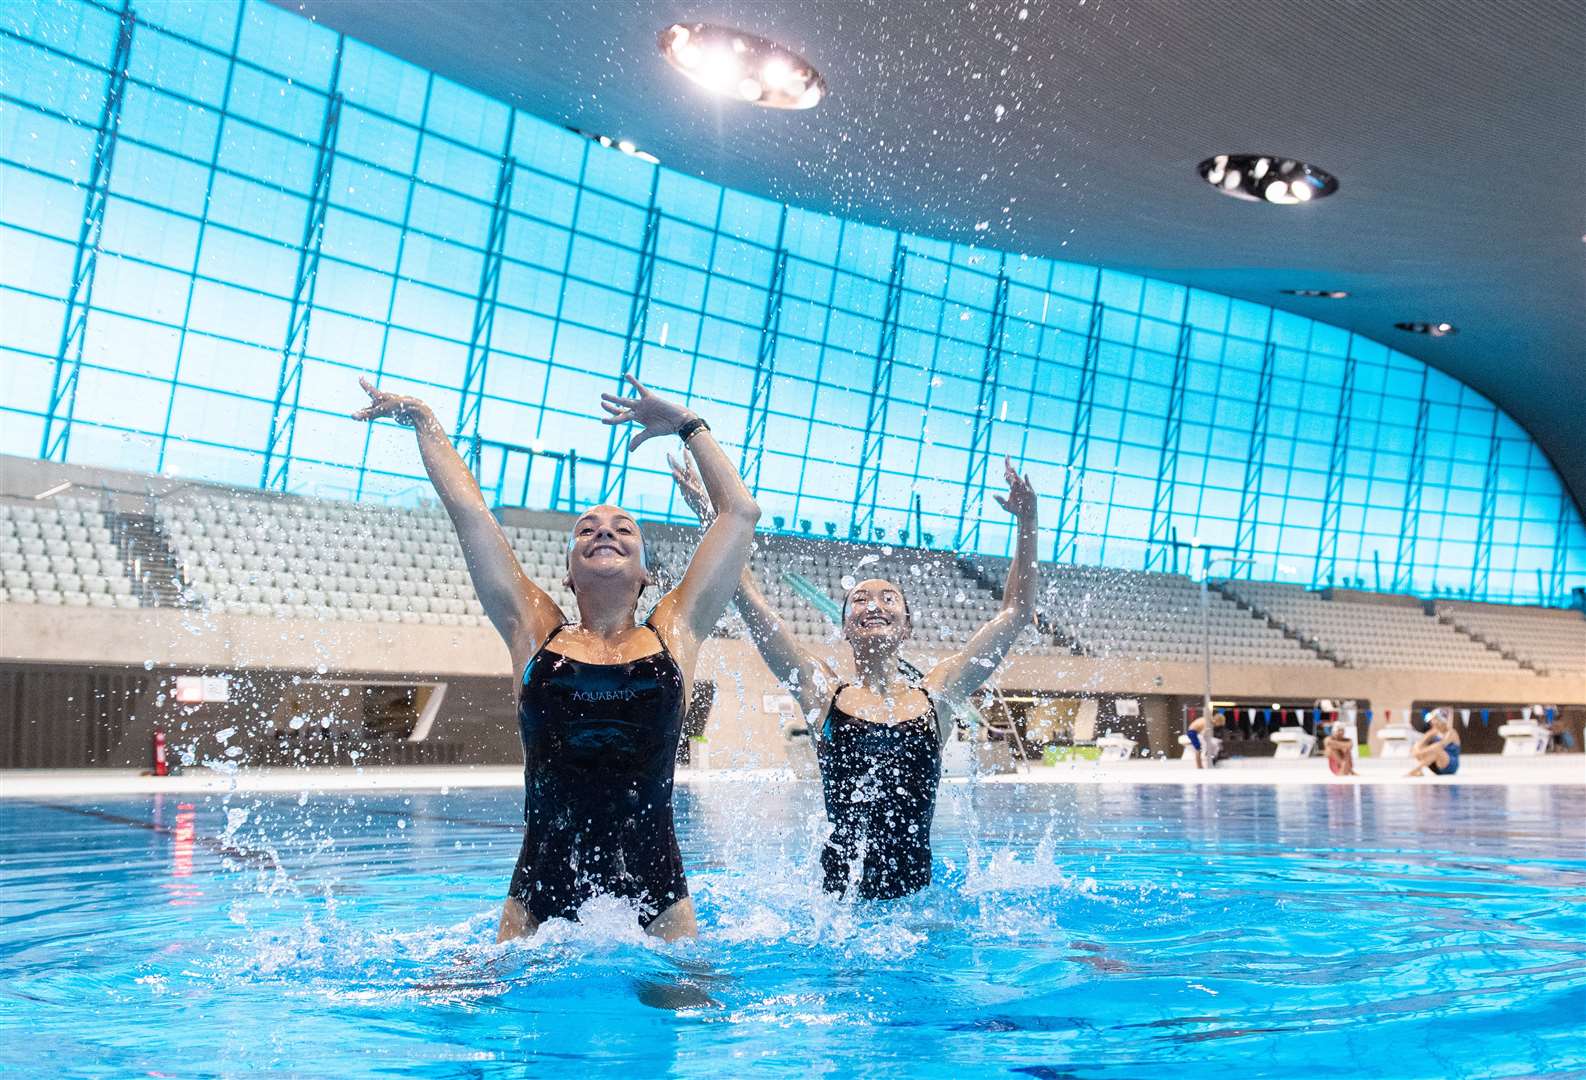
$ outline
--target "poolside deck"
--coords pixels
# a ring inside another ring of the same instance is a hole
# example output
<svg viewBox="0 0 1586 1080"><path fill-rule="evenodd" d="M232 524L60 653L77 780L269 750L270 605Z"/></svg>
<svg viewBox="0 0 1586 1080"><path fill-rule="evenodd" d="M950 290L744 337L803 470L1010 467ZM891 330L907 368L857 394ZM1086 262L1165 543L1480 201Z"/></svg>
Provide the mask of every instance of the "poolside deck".
<svg viewBox="0 0 1586 1080"><path fill-rule="evenodd" d="M1185 761L1070 762L1052 766L1033 765L1026 771L980 778L990 783L1235 785L1309 786L1314 785L1569 785L1586 786L1586 754L1560 754L1534 758L1466 754L1460 772L1452 777L1406 778L1408 764L1402 760L1365 759L1359 763L1359 778L1332 777L1324 760L1234 759L1212 770L1197 770ZM178 776L152 777L130 770L0 770L0 798L37 799L67 797L221 793L229 791L267 792L413 790L520 787L523 783L521 766L476 766L470 767L273 768L226 771L191 769ZM794 779L787 769L683 770L677 772L679 784L767 783ZM948 778L947 783L965 783L962 778Z"/></svg>

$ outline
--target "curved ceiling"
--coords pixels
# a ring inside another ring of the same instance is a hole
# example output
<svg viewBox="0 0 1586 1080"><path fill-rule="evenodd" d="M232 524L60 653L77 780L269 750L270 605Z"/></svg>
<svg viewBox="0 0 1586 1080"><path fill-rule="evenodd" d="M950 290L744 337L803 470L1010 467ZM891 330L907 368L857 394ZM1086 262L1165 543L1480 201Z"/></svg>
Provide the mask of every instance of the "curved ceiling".
<svg viewBox="0 0 1586 1080"><path fill-rule="evenodd" d="M1218 0L830 0L778 5L720 0L295 0L289 9L552 121L633 140L670 167L787 202L918 233L1129 270L1265 303L1347 327L1430 363L1485 393L1531 432L1558 467L1579 506L1586 506L1586 8L1574 0L1411 0L1355 4ZM826 75L830 96L810 112L768 110L710 97L667 68L655 45L657 30L675 21L722 22L769 37L804 54ZM1221 150L1298 156L1341 178L1336 196L1291 209L1221 198L1195 176L1195 163ZM1435 340L1393 330L1396 320L1452 321L1460 334ZM1304 300L1279 294L1282 288L1348 289L1345 301Z"/></svg>

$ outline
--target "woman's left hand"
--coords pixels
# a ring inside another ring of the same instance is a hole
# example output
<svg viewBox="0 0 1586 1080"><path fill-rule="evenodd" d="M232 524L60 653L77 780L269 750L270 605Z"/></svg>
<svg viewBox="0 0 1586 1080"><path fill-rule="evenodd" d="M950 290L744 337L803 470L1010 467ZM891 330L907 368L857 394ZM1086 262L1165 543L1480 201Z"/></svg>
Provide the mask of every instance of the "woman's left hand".
<svg viewBox="0 0 1586 1080"><path fill-rule="evenodd" d="M642 428L630 438L628 448L630 452L651 438L674 434L687 422L696 417L691 411L650 391L630 374L627 378L638 394L634 397L626 397L610 394L602 394L602 406L608 415L602 419L607 424L638 423Z"/></svg>
<svg viewBox="0 0 1586 1080"><path fill-rule="evenodd" d="M1022 476L1013 468L1010 457L1004 456L1005 478L1009 488L1008 493L1005 497L1000 495L994 496L1001 507L1018 518L1023 518L1034 511L1036 506L1036 492L1027 476Z"/></svg>

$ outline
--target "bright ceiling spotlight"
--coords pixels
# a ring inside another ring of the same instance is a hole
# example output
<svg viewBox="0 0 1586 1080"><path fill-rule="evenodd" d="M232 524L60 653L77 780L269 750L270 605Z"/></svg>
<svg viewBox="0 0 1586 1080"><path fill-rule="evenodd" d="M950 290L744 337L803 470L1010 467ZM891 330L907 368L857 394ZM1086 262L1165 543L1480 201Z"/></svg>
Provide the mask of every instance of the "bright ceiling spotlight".
<svg viewBox="0 0 1586 1080"><path fill-rule="evenodd" d="M1458 328L1452 324L1445 322L1432 323L1416 321L1402 321L1394 324L1396 328L1403 331L1437 337L1449 336L1458 333Z"/></svg>
<svg viewBox="0 0 1586 1080"><path fill-rule="evenodd" d="M633 141L628 139L614 139L609 136L586 131L568 126L567 130L598 144L603 147L616 150L626 155L654 164L660 164L659 159L653 154L637 147Z"/></svg>
<svg viewBox="0 0 1586 1080"><path fill-rule="evenodd" d="M706 50L702 64L695 68L695 80L718 93L738 79L742 70L740 61L735 53L729 49L717 46Z"/></svg>
<svg viewBox="0 0 1586 1080"><path fill-rule="evenodd" d="M1302 289L1285 289L1280 291L1284 294L1297 297L1308 298L1343 299L1350 295L1347 291L1337 290Z"/></svg>
<svg viewBox="0 0 1586 1080"><path fill-rule="evenodd" d="M770 40L727 27L703 23L670 25L658 34L659 49L672 66L696 84L717 94L767 108L799 110L815 107L825 95L825 81L807 60Z"/></svg>
<svg viewBox="0 0 1586 1080"><path fill-rule="evenodd" d="M1238 154L1220 154L1198 163L1197 171L1203 179L1224 194L1247 201L1286 205L1308 202L1335 193L1339 186L1337 179L1325 171L1300 161L1268 155Z"/></svg>
<svg viewBox="0 0 1586 1080"><path fill-rule="evenodd" d="M790 64L779 57L774 57L762 65L760 72L761 79L765 84L775 87L783 87L793 75L793 70ZM801 82L798 89L801 93L803 87Z"/></svg>

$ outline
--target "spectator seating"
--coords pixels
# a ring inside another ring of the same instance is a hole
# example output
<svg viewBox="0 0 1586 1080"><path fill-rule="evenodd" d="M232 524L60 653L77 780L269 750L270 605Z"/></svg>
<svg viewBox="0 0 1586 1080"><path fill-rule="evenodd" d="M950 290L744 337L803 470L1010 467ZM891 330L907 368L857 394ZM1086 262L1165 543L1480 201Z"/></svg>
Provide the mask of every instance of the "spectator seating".
<svg viewBox="0 0 1586 1080"><path fill-rule="evenodd" d="M161 503L158 516L183 570L191 603L234 614L456 626L480 625L485 621L449 519L436 507L394 510L360 504L222 494ZM573 600L561 583L565 565L565 538L549 530L509 526L506 533L527 573L568 611Z"/></svg>
<svg viewBox="0 0 1586 1080"><path fill-rule="evenodd" d="M1506 656L1527 664L1542 673L1576 675L1586 679L1586 619L1581 612L1536 608L1505 608L1494 605L1454 601L1438 601L1435 606L1438 619L1477 639L1494 645Z"/></svg>
<svg viewBox="0 0 1586 1080"><path fill-rule="evenodd" d="M951 553L905 548L890 549L835 541L764 535L758 542L750 567L772 607L798 636L819 639L834 637L836 625L789 582L787 574L797 574L839 606L849 589L860 580L878 577L898 582L906 594L917 639L923 643L961 643L1001 609L999 597L964 570ZM659 565L673 575L685 568L695 537L681 534L655 543Z"/></svg>
<svg viewBox="0 0 1586 1080"><path fill-rule="evenodd" d="M1069 642L1087 655L1125 659L1199 662L1205 648L1199 584L1182 575L1060 564L1042 564L1042 612L1059 642ZM1332 667L1331 662L1213 590L1207 598L1213 660L1219 663L1272 664Z"/></svg>
<svg viewBox="0 0 1586 1080"><path fill-rule="evenodd" d="M443 626L479 626L485 623L451 524L440 507L397 508L213 488L191 488L157 502L153 517L118 512L94 499L66 496L43 500L0 499L0 602L105 608L179 603L232 614ZM1214 583L1207 599L1213 660L1221 664L1337 666L1505 674L1586 674L1586 621L1579 612L1439 600L1430 613L1413 602L1373 602L1314 593L1298 586L1233 580ZM781 535L761 535L751 565L774 608L807 640L832 640L836 628L809 591L837 605L857 580L884 576L905 587L919 643L959 645L998 611L1008 559ZM1103 659L1199 663L1204 648L1199 585L1182 575L1042 563L1039 588L1040 632L1026 650L1076 652ZM577 605L564 584L566 527L507 524L504 530L526 572L570 614ZM697 529L651 523L645 533L653 571L662 589L677 581L694 551ZM183 587L180 597L136 585L128 566L142 551L144 576L154 558L167 578L173 561ZM717 633L742 634L741 625L729 614Z"/></svg>
<svg viewBox="0 0 1586 1080"><path fill-rule="evenodd" d="M0 602L110 608L140 606L121 551L96 500L72 496L43 500L0 500Z"/></svg>
<svg viewBox="0 0 1586 1080"><path fill-rule="evenodd" d="M1342 666L1449 671L1514 675L1526 671L1519 664L1432 617L1417 606L1327 599L1296 585L1229 580L1219 587L1257 612L1272 619L1312 646L1335 657Z"/></svg>

